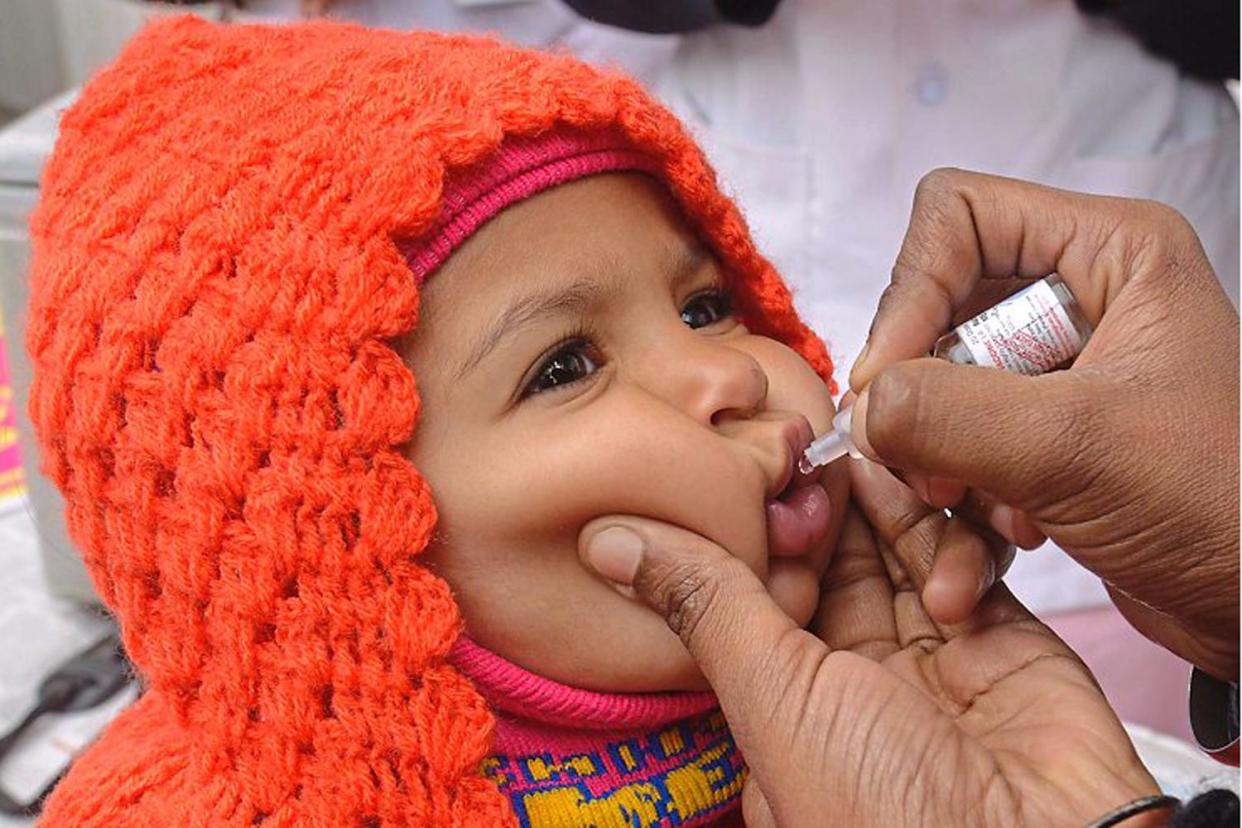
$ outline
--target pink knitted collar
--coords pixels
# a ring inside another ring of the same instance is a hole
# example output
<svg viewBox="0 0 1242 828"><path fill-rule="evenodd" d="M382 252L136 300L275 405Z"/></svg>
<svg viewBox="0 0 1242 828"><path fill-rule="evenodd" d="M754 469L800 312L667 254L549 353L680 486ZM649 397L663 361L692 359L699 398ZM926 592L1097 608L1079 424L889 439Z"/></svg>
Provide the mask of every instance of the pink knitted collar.
<svg viewBox="0 0 1242 828"><path fill-rule="evenodd" d="M463 636L454 647L450 659L456 667L472 680L494 710L532 721L559 727L585 730L646 729L717 708L717 699L712 692L677 692L624 694L596 692L573 687L536 675L492 652Z"/></svg>
<svg viewBox="0 0 1242 828"><path fill-rule="evenodd" d="M449 660L472 681L496 713L495 753L485 762L484 773L509 797L520 824L529 828L565 828L584 825L622 825L638 828L711 825L738 807L746 770L712 692L622 694L600 693L571 687L536 675L462 637L452 652Z"/></svg>

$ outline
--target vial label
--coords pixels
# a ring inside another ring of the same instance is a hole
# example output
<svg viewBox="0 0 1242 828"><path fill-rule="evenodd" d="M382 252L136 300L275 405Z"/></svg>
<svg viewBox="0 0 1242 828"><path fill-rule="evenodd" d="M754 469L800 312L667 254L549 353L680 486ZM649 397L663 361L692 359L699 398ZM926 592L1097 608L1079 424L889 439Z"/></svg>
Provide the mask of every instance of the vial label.
<svg viewBox="0 0 1242 828"><path fill-rule="evenodd" d="M1002 368L1010 372L1032 375L1044 374L1077 355L1085 344L1083 338L1046 280L1041 280L959 326L956 331L977 364Z"/></svg>

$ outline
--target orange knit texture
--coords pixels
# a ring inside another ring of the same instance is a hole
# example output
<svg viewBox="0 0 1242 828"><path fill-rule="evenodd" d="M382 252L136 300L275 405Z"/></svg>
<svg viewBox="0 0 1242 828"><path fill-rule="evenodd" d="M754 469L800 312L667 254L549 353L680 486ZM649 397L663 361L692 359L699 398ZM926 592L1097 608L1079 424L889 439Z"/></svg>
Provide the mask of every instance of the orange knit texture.
<svg viewBox="0 0 1242 828"><path fill-rule="evenodd" d="M741 315L753 330L787 342L829 382L832 368L823 343L796 318L786 286L754 247L741 217L683 127L632 81L565 57L518 49L484 38L390 32L326 22L276 27L214 25L188 16L151 24L90 84L65 116L32 223L34 254L28 344L35 368L30 408L48 474L65 494L68 524L102 598L120 619L126 649L149 689L76 763L47 805L44 824L107 826L472 826L512 824L508 803L479 772L490 747L492 715L471 684L444 661L462 626L450 589L418 562L437 518L428 485L403 454L420 410L413 376L391 344L417 323L418 290L393 238L418 236L434 224L446 175L487 158L506 136L530 136L555 127L619 129L635 147L658 159L668 188L735 278Z"/></svg>

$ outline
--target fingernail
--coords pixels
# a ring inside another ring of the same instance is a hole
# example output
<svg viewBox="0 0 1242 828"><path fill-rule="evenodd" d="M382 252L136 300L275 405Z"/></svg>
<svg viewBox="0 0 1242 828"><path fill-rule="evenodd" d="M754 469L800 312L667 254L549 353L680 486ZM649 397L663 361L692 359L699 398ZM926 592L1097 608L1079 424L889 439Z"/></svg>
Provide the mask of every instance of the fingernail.
<svg viewBox="0 0 1242 828"><path fill-rule="evenodd" d="M869 403L869 388L864 388L853 405L851 420L851 438L859 452L874 460L878 459L867 438L866 429L866 423L867 407Z"/></svg>
<svg viewBox="0 0 1242 828"><path fill-rule="evenodd" d="M851 384L854 377L858 373L865 362L870 349L870 341L868 340L853 363L850 373Z"/></svg>
<svg viewBox="0 0 1242 828"><path fill-rule="evenodd" d="M919 474L911 473L906 475L906 483L918 496L924 503L930 506L933 505L930 487L930 480Z"/></svg>
<svg viewBox="0 0 1242 828"><path fill-rule="evenodd" d="M991 522L993 528L1011 543L1016 543L1016 523L1014 510L1010 506L1003 504L997 504L992 511Z"/></svg>
<svg viewBox="0 0 1242 828"><path fill-rule="evenodd" d="M628 585L632 583L641 559L644 546L642 539L638 534L624 527L614 526L605 529L595 535L588 543L585 554L587 564L597 573L615 582Z"/></svg>
<svg viewBox="0 0 1242 828"><path fill-rule="evenodd" d="M996 568L995 561L989 558L980 575L976 590L976 600L981 599L988 591L992 587L996 580Z"/></svg>

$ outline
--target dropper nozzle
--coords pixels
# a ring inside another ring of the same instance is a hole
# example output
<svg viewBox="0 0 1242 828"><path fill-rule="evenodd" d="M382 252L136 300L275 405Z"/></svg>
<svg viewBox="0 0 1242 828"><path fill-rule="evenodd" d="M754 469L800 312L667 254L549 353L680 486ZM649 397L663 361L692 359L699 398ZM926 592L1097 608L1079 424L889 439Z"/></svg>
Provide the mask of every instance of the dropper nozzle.
<svg viewBox="0 0 1242 828"><path fill-rule="evenodd" d="M936 343L931 355L954 363L990 366L1016 373L1032 375L1041 374L1072 361L1081 351L1093 331L1073 294L1059 276L1054 273L1018 292L994 307L958 326ZM845 455L862 458L851 437L851 410L848 406L841 409L833 419L833 429L808 445L799 463L799 470L806 474Z"/></svg>
<svg viewBox="0 0 1242 828"><path fill-rule="evenodd" d="M859 459L863 456L857 449L851 437L851 421L852 407L846 406L837 413L833 420L833 428L808 446L799 462L799 470L805 474L836 460L848 454Z"/></svg>

